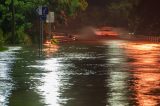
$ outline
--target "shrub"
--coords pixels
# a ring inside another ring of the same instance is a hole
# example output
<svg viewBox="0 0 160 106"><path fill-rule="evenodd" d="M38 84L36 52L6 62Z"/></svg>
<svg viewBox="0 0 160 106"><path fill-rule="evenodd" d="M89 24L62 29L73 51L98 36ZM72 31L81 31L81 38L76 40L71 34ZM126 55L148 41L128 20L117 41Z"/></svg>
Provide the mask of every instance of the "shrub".
<svg viewBox="0 0 160 106"><path fill-rule="evenodd" d="M3 32L0 28L0 48L4 45L4 41Z"/></svg>
<svg viewBox="0 0 160 106"><path fill-rule="evenodd" d="M25 33L24 28L20 27L22 28L19 28L16 32L16 43L21 44L31 44L31 40L29 36L27 36L29 35Z"/></svg>

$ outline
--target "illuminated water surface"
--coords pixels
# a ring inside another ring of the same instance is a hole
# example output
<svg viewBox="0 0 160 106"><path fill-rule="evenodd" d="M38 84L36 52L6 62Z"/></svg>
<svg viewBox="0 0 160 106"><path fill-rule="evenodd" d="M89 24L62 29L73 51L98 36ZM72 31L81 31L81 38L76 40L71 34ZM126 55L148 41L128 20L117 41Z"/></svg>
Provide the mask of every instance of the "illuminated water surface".
<svg viewBox="0 0 160 106"><path fill-rule="evenodd" d="M3 56L1 56L0 65L2 69L0 73L0 78L10 80L8 81L1 81L3 82L0 87L0 105L5 106L159 106L160 104L160 59L160 45L155 43L150 43L130 42L119 40L110 40L106 41L103 41L103 43L99 44L89 42L83 43L71 43L63 44L59 47L49 49L45 47L44 55L39 59L38 51L34 48L24 48L16 50L11 52L3 53L3 55L9 53L6 57L5 55L7 63L3 63Z"/></svg>

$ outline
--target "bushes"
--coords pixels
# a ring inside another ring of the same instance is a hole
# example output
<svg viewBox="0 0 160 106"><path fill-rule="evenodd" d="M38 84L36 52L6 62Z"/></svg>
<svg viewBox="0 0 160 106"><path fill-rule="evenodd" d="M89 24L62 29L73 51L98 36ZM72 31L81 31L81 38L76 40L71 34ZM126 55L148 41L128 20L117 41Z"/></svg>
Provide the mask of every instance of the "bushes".
<svg viewBox="0 0 160 106"><path fill-rule="evenodd" d="M14 44L28 44L26 45L31 44L31 40L28 35L29 34L26 34L24 30L20 28L21 29L16 30L15 37L14 39L13 37L11 32L9 32L4 34L2 30L0 30L0 47L1 47L5 44L12 44L13 43L13 39L14 40Z"/></svg>
<svg viewBox="0 0 160 106"><path fill-rule="evenodd" d="M16 40L16 44L31 44L31 40L27 33L26 34L23 27L20 27L16 32L16 36L17 36L15 40Z"/></svg>
<svg viewBox="0 0 160 106"><path fill-rule="evenodd" d="M3 31L0 29L0 48L3 47L4 43Z"/></svg>
<svg viewBox="0 0 160 106"><path fill-rule="evenodd" d="M8 49L4 47L4 41L3 32L0 28L0 51L1 51Z"/></svg>

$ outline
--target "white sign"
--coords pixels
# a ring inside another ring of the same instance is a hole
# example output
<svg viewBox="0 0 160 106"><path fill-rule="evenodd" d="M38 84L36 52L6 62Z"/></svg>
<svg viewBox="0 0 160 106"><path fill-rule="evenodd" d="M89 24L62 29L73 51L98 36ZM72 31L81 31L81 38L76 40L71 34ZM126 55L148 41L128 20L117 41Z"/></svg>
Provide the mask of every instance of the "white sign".
<svg viewBox="0 0 160 106"><path fill-rule="evenodd" d="M49 14L47 16L46 22L49 23L54 23L54 18L55 20L54 16L54 12L49 12Z"/></svg>
<svg viewBox="0 0 160 106"><path fill-rule="evenodd" d="M39 6L36 10L36 12L39 14L37 15L42 15L42 6Z"/></svg>

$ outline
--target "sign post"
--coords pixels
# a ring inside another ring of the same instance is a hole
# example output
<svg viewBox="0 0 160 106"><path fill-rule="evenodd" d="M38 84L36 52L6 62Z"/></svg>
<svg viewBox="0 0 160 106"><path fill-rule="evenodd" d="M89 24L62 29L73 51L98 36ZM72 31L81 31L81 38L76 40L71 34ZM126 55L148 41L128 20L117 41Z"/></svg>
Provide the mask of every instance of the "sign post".
<svg viewBox="0 0 160 106"><path fill-rule="evenodd" d="M39 44L39 54L41 54L43 49L43 37L44 35L43 36L44 32L43 33L44 29L43 28L44 22L46 19L46 17L48 13L48 7L43 6L39 6L36 10L36 11L38 14L40 18L40 31Z"/></svg>
<svg viewBox="0 0 160 106"><path fill-rule="evenodd" d="M49 39L51 39L52 35L52 23L54 23L54 18L55 20L54 16L54 12L49 12L46 19L46 23L48 23L49 27Z"/></svg>

